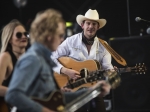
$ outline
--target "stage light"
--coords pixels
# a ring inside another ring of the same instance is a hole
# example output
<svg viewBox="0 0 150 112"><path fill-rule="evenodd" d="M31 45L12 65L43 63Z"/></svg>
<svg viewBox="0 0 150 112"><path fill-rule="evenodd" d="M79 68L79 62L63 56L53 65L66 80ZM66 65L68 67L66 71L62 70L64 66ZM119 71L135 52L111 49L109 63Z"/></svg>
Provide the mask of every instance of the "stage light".
<svg viewBox="0 0 150 112"><path fill-rule="evenodd" d="M73 23L71 22L66 22L66 27L72 27L73 25Z"/></svg>

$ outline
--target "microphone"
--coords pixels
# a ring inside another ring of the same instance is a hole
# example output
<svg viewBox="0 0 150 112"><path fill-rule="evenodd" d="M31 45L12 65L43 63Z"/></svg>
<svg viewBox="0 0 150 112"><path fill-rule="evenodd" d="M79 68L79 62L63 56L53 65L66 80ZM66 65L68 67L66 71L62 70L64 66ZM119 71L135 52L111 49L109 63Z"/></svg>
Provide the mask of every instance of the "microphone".
<svg viewBox="0 0 150 112"><path fill-rule="evenodd" d="M136 17L135 20L137 22L143 21L149 23L150 23L150 21L143 19L139 17Z"/></svg>
<svg viewBox="0 0 150 112"><path fill-rule="evenodd" d="M137 22L141 21L141 18L140 17L136 17L135 20Z"/></svg>
<svg viewBox="0 0 150 112"><path fill-rule="evenodd" d="M149 33L150 35L150 27L148 27L146 31L148 35Z"/></svg>

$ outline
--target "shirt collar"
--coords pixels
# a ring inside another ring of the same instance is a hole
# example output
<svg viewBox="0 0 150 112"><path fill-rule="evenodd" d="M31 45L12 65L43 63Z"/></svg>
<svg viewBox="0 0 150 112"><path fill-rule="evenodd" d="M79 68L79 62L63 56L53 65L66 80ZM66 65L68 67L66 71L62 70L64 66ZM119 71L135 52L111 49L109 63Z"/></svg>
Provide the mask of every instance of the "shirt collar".
<svg viewBox="0 0 150 112"><path fill-rule="evenodd" d="M51 54L52 54L51 50L50 50L45 46L40 43L36 42L33 44L33 48L39 53L48 59L50 59Z"/></svg>

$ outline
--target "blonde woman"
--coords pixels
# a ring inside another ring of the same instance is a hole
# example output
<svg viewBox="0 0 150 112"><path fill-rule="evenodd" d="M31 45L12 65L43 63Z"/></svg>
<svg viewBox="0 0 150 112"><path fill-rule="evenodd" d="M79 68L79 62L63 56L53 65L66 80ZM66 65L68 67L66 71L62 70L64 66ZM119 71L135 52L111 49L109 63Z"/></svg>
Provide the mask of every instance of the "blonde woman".
<svg viewBox="0 0 150 112"><path fill-rule="evenodd" d="M5 96L7 89L8 86L11 79L14 68L17 61L21 55L25 53L28 42L28 36L29 36L25 29L25 27L17 20L13 20L10 22L3 28L1 38L2 46L0 52L0 96Z"/></svg>

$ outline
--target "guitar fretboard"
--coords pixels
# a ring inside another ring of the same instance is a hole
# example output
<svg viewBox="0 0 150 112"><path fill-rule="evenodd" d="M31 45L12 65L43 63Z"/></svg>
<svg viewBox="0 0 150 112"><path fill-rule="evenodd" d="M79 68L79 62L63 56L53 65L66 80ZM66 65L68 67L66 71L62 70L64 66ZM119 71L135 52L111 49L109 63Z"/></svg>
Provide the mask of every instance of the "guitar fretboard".
<svg viewBox="0 0 150 112"><path fill-rule="evenodd" d="M127 67L125 68L118 68L119 72L122 73L134 71L137 69L134 67Z"/></svg>
<svg viewBox="0 0 150 112"><path fill-rule="evenodd" d="M104 71L98 70L97 71L93 71L88 73L88 74L85 78L81 78L75 81L76 82L70 81L68 81L68 85L64 87L67 87L73 89L87 83L92 83L93 81L102 80L100 79L105 79L104 74L103 76Z"/></svg>
<svg viewBox="0 0 150 112"><path fill-rule="evenodd" d="M80 86L81 85L87 83L86 78L81 78L83 79L80 79L75 82L71 83L65 87L67 87L73 89Z"/></svg>

